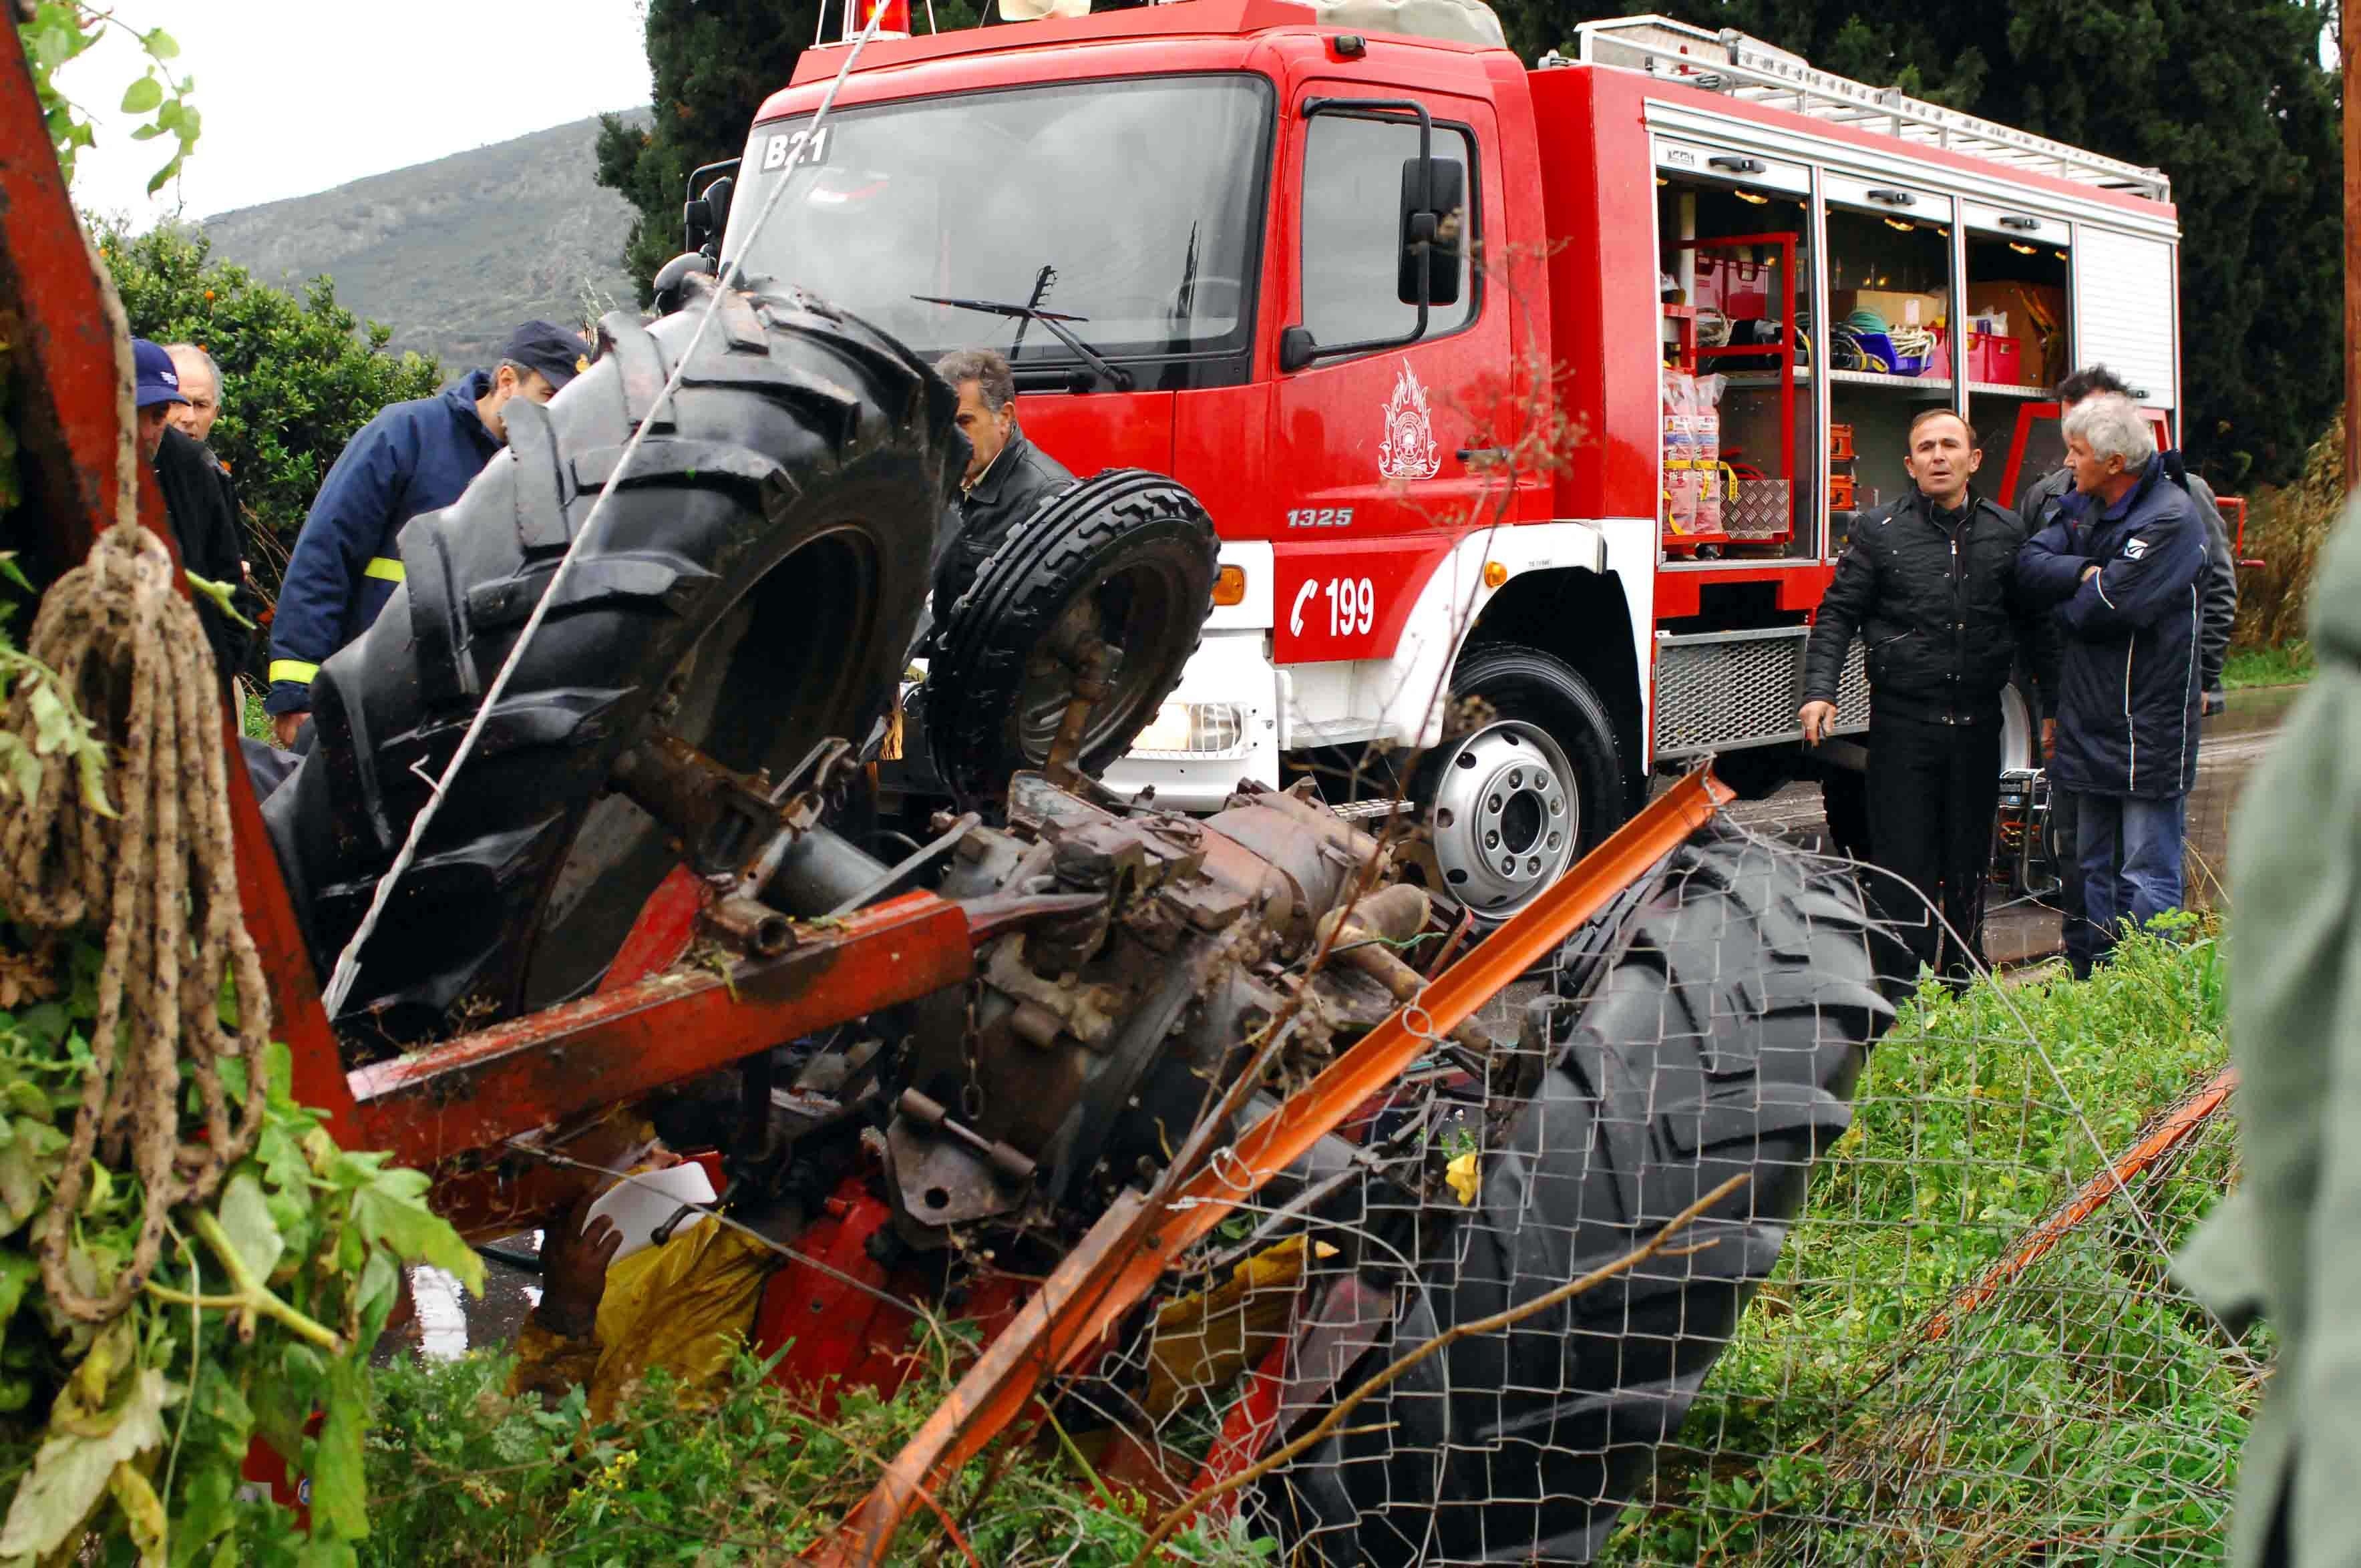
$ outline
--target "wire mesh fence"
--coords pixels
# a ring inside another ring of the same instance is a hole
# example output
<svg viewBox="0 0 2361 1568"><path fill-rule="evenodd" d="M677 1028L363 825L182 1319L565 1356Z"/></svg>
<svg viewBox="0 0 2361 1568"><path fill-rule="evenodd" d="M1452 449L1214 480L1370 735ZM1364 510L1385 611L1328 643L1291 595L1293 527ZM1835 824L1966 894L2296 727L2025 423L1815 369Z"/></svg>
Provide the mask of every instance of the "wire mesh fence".
<svg viewBox="0 0 2361 1568"><path fill-rule="evenodd" d="M2219 1554L2242 1431L2263 1378L2265 1346L2230 1333L2170 1283L2170 1254L2235 1175L2218 952L2204 926L2128 940L2097 977L1913 988L1890 932L1866 914L1853 868L1726 824L1701 834L1502 1000L1483 1036L1438 1038L1422 1067L1361 1110L1291 1180L1243 1203L1092 1374L1063 1389L1060 1417L1109 1482L1141 1488L1154 1512L1277 1538L1290 1563L2184 1562ZM1930 917L1887 890L1887 920Z"/></svg>

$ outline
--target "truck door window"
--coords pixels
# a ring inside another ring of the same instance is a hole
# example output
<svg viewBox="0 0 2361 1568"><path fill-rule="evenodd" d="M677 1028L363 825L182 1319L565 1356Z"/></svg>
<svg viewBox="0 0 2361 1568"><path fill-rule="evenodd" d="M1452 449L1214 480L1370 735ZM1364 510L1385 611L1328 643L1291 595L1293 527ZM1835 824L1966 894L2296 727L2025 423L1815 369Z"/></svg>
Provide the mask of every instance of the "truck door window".
<svg viewBox="0 0 2361 1568"><path fill-rule="evenodd" d="M1823 471L1813 378L1818 336L1814 322L1810 209L1792 190L1666 172L1657 177L1664 456L1659 510L1665 557L1671 564L1817 558L1818 482Z"/></svg>
<svg viewBox="0 0 2361 1568"><path fill-rule="evenodd" d="M1400 212L1403 164L1419 152L1419 126L1413 122L1330 113L1308 121L1302 180L1301 245L1302 322L1317 343L1345 344L1402 337L1415 328L1418 308L1400 300ZM1431 339L1466 326L1477 313L1477 291L1469 274L1475 237L1472 214L1477 206L1472 139L1466 131L1438 123L1433 126L1433 157L1462 163L1470 215L1459 253L1460 284L1456 304L1432 308L1425 335Z"/></svg>
<svg viewBox="0 0 2361 1568"><path fill-rule="evenodd" d="M1910 422L1928 408L1957 408L1958 313L1954 291L1952 211L1948 196L1830 174L1826 223L1831 291L1828 352L1832 432L1849 437L1850 461L1831 460L1832 472L1850 477L1851 508L1832 506L1832 552L1841 552L1855 515L1905 498L1913 487L1904 464ZM1999 486L1998 452L1990 450L1979 483L1988 495ZM1986 445L1996 447L2003 433L1995 429Z"/></svg>

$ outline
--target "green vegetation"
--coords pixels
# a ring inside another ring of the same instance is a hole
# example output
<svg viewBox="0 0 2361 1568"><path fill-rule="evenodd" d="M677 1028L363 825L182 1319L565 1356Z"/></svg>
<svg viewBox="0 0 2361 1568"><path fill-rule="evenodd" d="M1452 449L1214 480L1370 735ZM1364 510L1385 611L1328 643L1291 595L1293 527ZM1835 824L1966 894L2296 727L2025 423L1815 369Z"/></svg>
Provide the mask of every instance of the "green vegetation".
<svg viewBox="0 0 2361 1568"><path fill-rule="evenodd" d="M2163 1256L2230 1182L2235 1155L2231 1117L2223 1111L1982 1305L1929 1341L1927 1319L2000 1260L2101 1163L2094 1142L2119 1157L2147 1122L2224 1064L2223 965L2212 936L2136 938L2090 982L1981 983L1961 996L1923 992L1874 1053L1856 1100L1855 1124L1816 1170L1811 1201L1773 1276L1712 1376L1658 1479L1655 1504L1631 1508L1609 1559L1624 1563L1933 1561L2156 1562L2219 1552L2238 1451L2260 1383L2260 1346L2231 1342L2163 1280Z"/></svg>
<svg viewBox="0 0 2361 1568"><path fill-rule="evenodd" d="M579 1388L554 1409L504 1393L511 1359L485 1354L445 1364L403 1363L382 1376L368 1459L374 1530L360 1561L385 1568L439 1568L439 1564L684 1563L777 1563L830 1531L948 1392L961 1339L949 1332L920 1343L922 1371L893 1399L849 1390L824 1419L763 1377L763 1366L742 1357L728 1387L700 1398L655 1374L609 1424L593 1422ZM1125 1568L1145 1540L1144 1502L1117 1498L1034 1447L1001 1464L995 1453L976 1461L938 1499L969 1551L947 1541L941 1517L922 1508L903 1533L894 1562ZM1234 1529L1183 1533L1162 1561L1243 1567L1275 1561L1276 1544Z"/></svg>
<svg viewBox="0 0 2361 1568"><path fill-rule="evenodd" d="M2296 639L2279 646L2235 649L2228 656L2224 666L2224 684L2227 689L2296 685L2310 681L2317 668L2311 645L2307 640Z"/></svg>
<svg viewBox="0 0 2361 1568"><path fill-rule="evenodd" d="M71 185L79 151L96 141L88 110L66 98L54 85L54 71L93 47L111 28L132 38L148 60L142 73L126 86L118 107L121 114L143 118L129 134L134 141L170 137L173 151L148 181L150 194L176 177L201 134L202 117L187 96L193 87L193 78L174 78L170 68L180 53L177 42L160 27L143 33L116 17L111 8L73 0L39 0L19 20L18 28L49 135L66 180Z"/></svg>
<svg viewBox="0 0 2361 1568"><path fill-rule="evenodd" d="M397 1297L402 1266L429 1260L480 1288L480 1264L449 1227L424 1207L425 1175L339 1149L313 1113L291 1101L288 1048L269 1047L268 1113L253 1154L232 1168L210 1204L175 1208L160 1263L126 1313L100 1327L66 1318L49 1299L34 1249L83 1091L101 952L86 943L51 944L17 927L0 929L0 1497L7 1499L0 1554L11 1561L120 1563L244 1563L323 1568L354 1562L352 1545L369 1531L361 1447L370 1398L369 1354ZM146 1199L137 1177L104 1146L72 1230L68 1268L74 1278L103 1286L132 1257ZM311 1535L300 1532L291 1508L236 1497L251 1439L263 1438L310 1482ZM204 1124L193 1087L181 1100L181 1135L190 1136ZM228 1058L217 1067L233 1099L244 1093L243 1062Z"/></svg>

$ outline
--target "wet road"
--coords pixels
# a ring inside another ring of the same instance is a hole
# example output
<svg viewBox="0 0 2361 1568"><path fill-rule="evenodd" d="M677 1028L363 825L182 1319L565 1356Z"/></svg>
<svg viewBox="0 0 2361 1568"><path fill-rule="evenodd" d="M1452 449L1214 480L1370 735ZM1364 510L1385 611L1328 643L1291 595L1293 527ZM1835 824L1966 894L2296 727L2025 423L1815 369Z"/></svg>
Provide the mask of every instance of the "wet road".
<svg viewBox="0 0 2361 1568"><path fill-rule="evenodd" d="M2194 906L2221 906L2225 901L2221 885L2230 817L2251 770L2268 749L2289 706L2301 688L2278 687L2233 692L2228 712L2207 722L2201 742L2198 782L2191 795L2188 816L2190 898ZM389 1334L378 1352L381 1359L412 1350L440 1358L464 1354L470 1346L500 1345L511 1340L539 1299L538 1276L488 1260L486 1297L467 1302L455 1278L426 1267L412 1272L419 1314L406 1331ZM2059 949L2059 916L2045 906L2021 900L1993 908L1988 918L1987 947L1996 966L2036 963ZM1823 847L1824 824L1817 784L1792 785L1767 799L1738 805L1732 815L1753 828ZM1521 1005L1540 989L1529 981L1506 991L1483 1015L1499 1030L1513 1033ZM532 1253L538 1245L538 1233L508 1239L507 1246Z"/></svg>

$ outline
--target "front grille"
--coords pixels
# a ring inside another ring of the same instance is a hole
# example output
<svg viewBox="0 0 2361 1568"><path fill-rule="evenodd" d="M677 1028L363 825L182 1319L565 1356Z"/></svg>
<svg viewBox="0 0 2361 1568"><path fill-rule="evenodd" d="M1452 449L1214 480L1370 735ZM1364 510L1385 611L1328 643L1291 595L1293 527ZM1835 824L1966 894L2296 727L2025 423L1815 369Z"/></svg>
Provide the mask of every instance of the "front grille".
<svg viewBox="0 0 2361 1568"><path fill-rule="evenodd" d="M1675 759L1750 745L1798 739L1804 657L1808 627L1658 638L1654 684L1654 752L1659 759ZM1857 638L1849 650L1838 704L1839 730L1865 729L1869 716L1869 690Z"/></svg>

